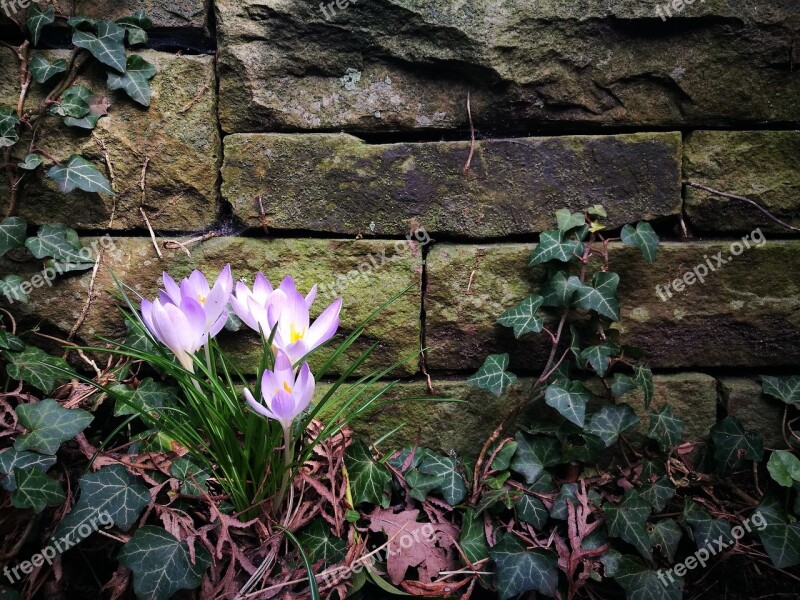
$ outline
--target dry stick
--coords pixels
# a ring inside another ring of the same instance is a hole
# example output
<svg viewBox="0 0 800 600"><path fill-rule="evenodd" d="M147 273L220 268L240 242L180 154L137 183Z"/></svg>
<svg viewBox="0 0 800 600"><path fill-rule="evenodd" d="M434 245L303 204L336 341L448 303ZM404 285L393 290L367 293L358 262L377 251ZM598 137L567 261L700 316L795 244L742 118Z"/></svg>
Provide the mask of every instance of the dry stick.
<svg viewBox="0 0 800 600"><path fill-rule="evenodd" d="M149 157L145 157L144 160L140 182L141 200L140 211L143 217L151 237L152 243L155 249L159 259L163 259L162 253L157 243L155 234L145 211L143 207L146 199L146 173L150 161Z"/></svg>
<svg viewBox="0 0 800 600"><path fill-rule="evenodd" d="M730 199L742 201L752 205L773 221L785 228L796 232L800 232L800 228L794 227L782 221L776 217L766 209L756 202L748 198L714 189L704 185L695 183L688 181L684 181L685 185L708 192L709 193Z"/></svg>
<svg viewBox="0 0 800 600"><path fill-rule="evenodd" d="M466 106L467 110L468 121L470 126L470 148L468 157L463 170L465 174L469 171L474 154L475 146L475 132L471 112L471 89L468 88L467 102Z"/></svg>

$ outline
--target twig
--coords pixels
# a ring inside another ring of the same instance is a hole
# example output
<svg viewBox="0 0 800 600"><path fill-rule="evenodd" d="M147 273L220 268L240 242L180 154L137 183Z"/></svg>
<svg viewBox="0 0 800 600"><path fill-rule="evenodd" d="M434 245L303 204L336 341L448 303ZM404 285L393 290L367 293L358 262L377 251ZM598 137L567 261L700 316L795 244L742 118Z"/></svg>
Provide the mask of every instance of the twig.
<svg viewBox="0 0 800 600"><path fill-rule="evenodd" d="M67 341L71 341L73 337L83 323L91 306L95 281L97 273L101 264L103 256L103 250L101 250L95 261L91 277L88 288L88 293L86 301L78 319L73 326L68 334Z"/></svg>
<svg viewBox="0 0 800 600"><path fill-rule="evenodd" d="M748 198L741 196L717 190L704 185L695 183L688 181L684 181L685 185L708 192L709 193L730 199L742 201L752 205L760 211L771 220L785 228L796 232L800 232L800 228L794 227L782 221L776 217L766 209L756 202Z"/></svg>
<svg viewBox="0 0 800 600"><path fill-rule="evenodd" d="M163 259L162 253L157 243L155 235L148 218L143 208L140 206L140 211L145 221L147 227L149 231L152 243L158 255L159 259Z"/></svg>
<svg viewBox="0 0 800 600"><path fill-rule="evenodd" d="M475 131L471 113L471 89L468 89L467 102L466 104L468 120L470 127L470 148L467 160L464 167L463 172L465 174L469 171L473 157L476 143L475 140Z"/></svg>
<svg viewBox="0 0 800 600"><path fill-rule="evenodd" d="M214 76L213 71L212 72L208 79L202 87L197 93L182 109L178 111L178 114L182 114L186 112L192 108L202 97L206 93L210 87Z"/></svg>

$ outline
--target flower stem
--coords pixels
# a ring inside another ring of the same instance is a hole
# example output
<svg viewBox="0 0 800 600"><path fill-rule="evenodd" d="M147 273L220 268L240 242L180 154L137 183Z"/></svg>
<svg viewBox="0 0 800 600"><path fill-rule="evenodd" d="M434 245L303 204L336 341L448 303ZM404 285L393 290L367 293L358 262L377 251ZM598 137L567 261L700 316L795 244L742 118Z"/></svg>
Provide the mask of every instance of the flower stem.
<svg viewBox="0 0 800 600"><path fill-rule="evenodd" d="M273 515L277 516L285 495L290 481L291 473L291 467L293 460L293 442L291 434L291 424L283 427L284 449L284 471L280 488L273 507Z"/></svg>

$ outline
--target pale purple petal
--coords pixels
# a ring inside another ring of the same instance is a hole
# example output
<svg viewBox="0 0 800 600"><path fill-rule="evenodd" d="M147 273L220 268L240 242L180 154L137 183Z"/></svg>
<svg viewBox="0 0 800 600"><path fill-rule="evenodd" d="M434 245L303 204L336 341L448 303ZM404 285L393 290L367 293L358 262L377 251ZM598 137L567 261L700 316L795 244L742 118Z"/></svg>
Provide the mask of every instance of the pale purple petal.
<svg viewBox="0 0 800 600"><path fill-rule="evenodd" d="M243 391L247 404L256 412L261 415L269 419L278 420L275 414L262 404L256 401L249 390L246 387Z"/></svg>
<svg viewBox="0 0 800 600"><path fill-rule="evenodd" d="M294 392L296 407L298 414L305 410L312 400L315 388L315 381L307 362L304 362L301 368L295 383Z"/></svg>
<svg viewBox="0 0 800 600"><path fill-rule="evenodd" d="M305 299L307 307L310 309L316 297L318 289L318 286L315 284L306 296Z"/></svg>
<svg viewBox="0 0 800 600"><path fill-rule="evenodd" d="M152 317L153 303L148 300L143 299L141 303L141 313L142 319L149 331L155 336L156 332L153 325Z"/></svg>
<svg viewBox="0 0 800 600"><path fill-rule="evenodd" d="M313 349L332 338L335 334L339 325L339 316L343 300L339 299L333 303L314 321L305 337L305 340L309 347Z"/></svg>
<svg viewBox="0 0 800 600"><path fill-rule="evenodd" d="M253 295L261 304L265 304L269 297L273 291L273 287L265 276L260 272L258 272L255 277L253 288Z"/></svg>
<svg viewBox="0 0 800 600"><path fill-rule="evenodd" d="M279 390L278 394L269 402L269 408L275 415L279 421L284 424L289 424L298 414L293 396L284 390Z"/></svg>
<svg viewBox="0 0 800 600"><path fill-rule="evenodd" d="M172 303L176 304L180 304L181 295L179 286L175 282L166 272L162 272L162 277L166 293Z"/></svg>

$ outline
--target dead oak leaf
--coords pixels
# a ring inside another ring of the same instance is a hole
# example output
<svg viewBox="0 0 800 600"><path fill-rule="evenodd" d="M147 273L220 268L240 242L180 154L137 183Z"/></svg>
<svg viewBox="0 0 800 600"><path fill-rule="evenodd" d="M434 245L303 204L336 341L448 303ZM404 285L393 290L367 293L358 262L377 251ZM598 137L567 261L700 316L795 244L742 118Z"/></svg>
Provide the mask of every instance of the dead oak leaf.
<svg viewBox="0 0 800 600"><path fill-rule="evenodd" d="M456 568L456 553L453 540L458 538L458 528L448 523L429 523L417 522L420 510L407 510L394 513L392 509L378 508L368 515L370 531L386 533L390 541L381 554L385 553L389 578L394 585L401 584L409 568L417 568L418 580L424 583L432 583L434 577L438 576L439 572Z"/></svg>

